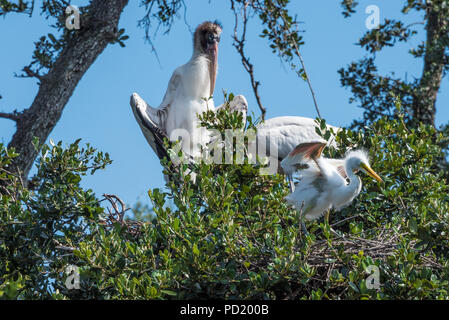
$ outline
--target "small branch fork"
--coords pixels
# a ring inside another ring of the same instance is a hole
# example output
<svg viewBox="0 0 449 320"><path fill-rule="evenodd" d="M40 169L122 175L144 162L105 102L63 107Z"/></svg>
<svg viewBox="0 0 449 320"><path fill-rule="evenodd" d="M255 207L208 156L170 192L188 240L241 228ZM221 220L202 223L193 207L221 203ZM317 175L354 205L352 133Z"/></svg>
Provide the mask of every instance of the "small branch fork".
<svg viewBox="0 0 449 320"><path fill-rule="evenodd" d="M243 20L243 31L239 39L237 30L238 28L239 14L236 10L234 0L231 0L231 8L234 13L235 17L234 33L232 37L234 41L233 45L241 56L243 66L248 73L250 77L251 83L256 100L259 107L261 111L263 120L265 119L266 109L262 104L258 89L260 84L260 82L255 79L254 72L254 67L252 63L250 63L249 58L245 55L244 48L245 43L246 39L246 33L248 18L247 12L248 2L245 2L243 6L241 15Z"/></svg>
<svg viewBox="0 0 449 320"><path fill-rule="evenodd" d="M109 194L103 194L103 195L107 201L108 200L110 204L111 204L114 211L112 212L110 208L108 208L109 216L110 214L110 219L114 220L114 222L119 222L123 225L124 218L125 212L130 209L127 209L125 204L124 203L118 196ZM121 208L119 210L118 204L120 204Z"/></svg>
<svg viewBox="0 0 449 320"><path fill-rule="evenodd" d="M45 76L42 75L34 71L29 67L31 66L25 66L22 71L26 74L20 75L16 75L17 77L24 78L35 78L42 82L43 81ZM20 113L18 113L16 109L13 113L0 112L0 118L8 119L17 122L20 120Z"/></svg>
<svg viewBox="0 0 449 320"><path fill-rule="evenodd" d="M26 76L31 78L32 77L36 78L41 81L43 81L44 78L45 77L36 72L31 69L30 66L27 66L23 68L23 70L26 74Z"/></svg>
<svg viewBox="0 0 449 320"><path fill-rule="evenodd" d="M32 64L26 66L22 69L23 73L21 74L19 74L15 73L15 77L22 78L35 78L39 80L41 82L44 80L45 76L46 75L42 75L38 72L32 70L31 68Z"/></svg>
<svg viewBox="0 0 449 320"><path fill-rule="evenodd" d="M250 62L244 51L244 47L246 39L246 34L248 18L248 8L255 8L257 12L265 10L257 3L252 0L245 1L231 0L231 8L234 14L235 18L234 34L232 37L234 41L233 45L237 50L241 57L243 66L250 76L251 82L255 97L262 114L262 120L265 117L266 110L262 105L258 89L260 82L255 80L254 71L254 67ZM280 35L274 27L270 30L275 33L278 38L283 40L284 43L291 48L300 61L301 67L311 93L314 104L318 117L322 119L315 93L308 75L304 61L296 42L289 40L291 33L282 31ZM284 13L280 14L280 16L285 26L291 25ZM242 32L239 38L237 30L240 17L242 20ZM242 3L242 8L240 13L235 6L235 2ZM280 55L283 56L283 50L279 46Z"/></svg>
<svg viewBox="0 0 449 320"><path fill-rule="evenodd" d="M108 200L112 207L112 209L107 207L109 215L106 219L101 222L101 224L105 225L107 229L112 229L115 223L119 223L122 227L126 227L129 234L135 237L139 237L141 227L144 223L140 221L129 220L125 220L124 217L126 211L130 210L125 204L118 196L110 194L103 194L104 198L103 200Z"/></svg>

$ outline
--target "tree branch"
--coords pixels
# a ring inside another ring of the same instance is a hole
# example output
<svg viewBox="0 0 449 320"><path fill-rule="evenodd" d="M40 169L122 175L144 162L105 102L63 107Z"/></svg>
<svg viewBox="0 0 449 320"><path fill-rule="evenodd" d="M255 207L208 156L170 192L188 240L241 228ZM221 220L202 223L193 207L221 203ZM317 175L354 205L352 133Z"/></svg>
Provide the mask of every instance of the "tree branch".
<svg viewBox="0 0 449 320"><path fill-rule="evenodd" d="M307 82L312 95L313 100L315 108L320 119L322 118L320 113L316 98L314 90L311 84L311 83L310 79L306 70L305 64L297 46L295 42L294 44L295 52L299 59L301 64L301 67L305 76Z"/></svg>
<svg viewBox="0 0 449 320"><path fill-rule="evenodd" d="M245 55L244 48L245 43L246 39L246 31L248 19L247 12L248 2L244 3L242 8L243 14L242 13L243 25L243 29L240 39L237 34L239 14L236 10L234 0L231 0L231 8L234 13L235 17L234 35L232 37L234 41L233 45L241 57L243 66L248 73L250 77L251 83L256 100L262 114L262 120L265 120L266 108L262 104L258 89L260 82L255 79L254 72L254 66L250 63L249 58Z"/></svg>
<svg viewBox="0 0 449 320"><path fill-rule="evenodd" d="M23 70L26 74L26 76L22 75L17 77L28 77L32 78L32 77L36 78L42 82L45 76L43 76L36 72L31 69L30 66L25 66L23 69Z"/></svg>
<svg viewBox="0 0 449 320"><path fill-rule="evenodd" d="M413 105L414 121L421 122L435 126L436 101L438 93L444 73L445 62L445 50L447 49L449 41L449 20L447 17L449 13L449 9L442 7L438 10L427 3L426 15L427 21L426 27L427 39L425 49L423 72L417 90Z"/></svg>
<svg viewBox="0 0 449 320"><path fill-rule="evenodd" d="M122 12L129 0L112 0L108 1L94 0L90 3L88 12L80 30L76 30L58 56L45 76L40 78L40 83L38 92L30 107L22 112L17 123L17 130L8 146L15 149L19 156L15 158L10 166L12 171L21 172L25 181L38 153L32 142L35 136L42 143L44 143L62 115L63 110L81 79L100 54L118 33L118 23ZM35 72L24 69L29 75L36 77Z"/></svg>
<svg viewBox="0 0 449 320"><path fill-rule="evenodd" d="M14 121L18 122L17 121L19 120L19 116L17 114L13 113L8 113L0 112L0 118L3 118L8 119Z"/></svg>

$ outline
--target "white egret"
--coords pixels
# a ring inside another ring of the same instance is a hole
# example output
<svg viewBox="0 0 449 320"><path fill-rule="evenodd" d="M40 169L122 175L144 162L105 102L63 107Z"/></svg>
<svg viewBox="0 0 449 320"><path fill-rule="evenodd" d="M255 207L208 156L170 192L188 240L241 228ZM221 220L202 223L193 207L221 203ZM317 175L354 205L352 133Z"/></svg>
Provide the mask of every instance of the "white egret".
<svg viewBox="0 0 449 320"><path fill-rule="evenodd" d="M302 229L307 232L303 219L312 220L318 219L325 213L332 209L339 210L349 205L360 192L362 184L360 178L354 173L359 170L363 171L381 183L382 179L370 168L367 153L361 150L351 151L347 153L344 159L330 159L321 157L322 152L326 144L322 142L313 142L311 143L303 143L294 148L289 154L281 163L282 168L286 171L291 172L294 168L303 167L300 173L300 180L294 192L288 195L285 199L297 209Z"/></svg>
<svg viewBox="0 0 449 320"><path fill-rule="evenodd" d="M271 167L274 162L277 172L285 174L290 182L290 188L293 193L294 187L292 175L295 170L289 167L283 168L280 165L281 161L286 158L291 151L297 146L302 143L313 142L319 141L335 147L336 143L332 135L327 141L319 135L316 131L317 124L315 119L296 116L282 116L268 119L256 126L256 137L248 142L248 152L254 156L258 155L267 157ZM244 122L246 122L247 102L244 96L238 95L230 102L235 104L231 109L242 112ZM336 135L341 128L330 125L326 125L327 130L332 130Z"/></svg>

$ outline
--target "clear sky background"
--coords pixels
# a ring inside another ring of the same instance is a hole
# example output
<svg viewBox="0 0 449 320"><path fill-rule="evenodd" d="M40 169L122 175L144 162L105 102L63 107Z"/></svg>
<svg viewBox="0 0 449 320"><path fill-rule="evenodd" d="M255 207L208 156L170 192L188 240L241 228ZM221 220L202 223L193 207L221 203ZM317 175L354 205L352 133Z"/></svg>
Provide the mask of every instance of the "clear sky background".
<svg viewBox="0 0 449 320"><path fill-rule="evenodd" d="M144 39L144 30L137 27L137 21L144 16L144 8L139 6L140 0L131 0L121 18L120 25L130 37L126 42L126 49L116 45L108 46L84 76L64 110L62 117L49 137L55 141L62 141L67 145L79 138L102 151L110 153L113 163L106 169L84 179L83 186L92 188L99 197L102 193L117 194L130 206L138 200L148 204L147 189L165 186L160 162L147 143L132 113L129 103L130 94L137 92L152 106L157 107L161 102L173 70L188 61L192 53L192 35L189 30L206 20L220 20L224 26L219 54L219 69L214 100L217 106L223 102L221 90L245 95L249 103L249 111L260 115L250 84L248 75L242 67L239 56L232 45L234 18L228 0L187 0L186 24L182 13L168 35L159 34L152 40L158 52L160 64ZM377 0L360 0L357 14L346 20L341 13L340 0L299 1L293 0L290 9L303 23L305 45L301 49L315 91L322 116L332 125L347 126L355 119L361 117L362 109L349 104L350 91L340 86L337 70L364 56L366 52L354 44L366 32L365 21L368 16L365 12L366 7L373 4L379 6L381 22L386 18L399 18L403 16L400 10L405 1ZM36 79L23 79L14 77L31 59L35 41L41 36L53 31L46 20L36 11L31 18L25 15L9 14L0 21L0 94L4 97L0 101L0 111L9 112L29 107L38 91ZM255 66L255 76L261 82L260 93L262 102L267 109L267 118L286 115L295 115L316 118L316 113L307 84L270 52L266 40L259 37L261 27L256 16L249 24L246 50ZM377 56L380 75L393 71L400 76L406 75L410 80L421 75L423 62L414 58L406 52L424 39L423 27L419 25L415 28L421 33L407 44L400 43L393 48L387 48ZM440 125L449 122L449 82L447 76L443 81L437 103L436 124ZM0 119L0 141L7 145L15 130L15 125L11 120ZM406 23L422 21L423 17L417 14L405 15ZM71 1L76 5L82 5L86 1Z"/></svg>

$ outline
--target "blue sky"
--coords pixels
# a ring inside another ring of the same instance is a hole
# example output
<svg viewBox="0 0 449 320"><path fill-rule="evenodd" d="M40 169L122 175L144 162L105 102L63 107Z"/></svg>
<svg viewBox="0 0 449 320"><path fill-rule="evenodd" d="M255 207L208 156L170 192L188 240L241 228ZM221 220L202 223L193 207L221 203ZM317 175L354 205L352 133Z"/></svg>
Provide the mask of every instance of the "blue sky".
<svg viewBox="0 0 449 320"><path fill-rule="evenodd" d="M99 197L102 193L117 194L130 205L139 200L145 203L150 202L146 194L149 188L164 187L162 169L157 158L143 136L135 120L129 105L129 96L136 91L151 105L157 107L161 101L171 74L176 67L188 61L192 53L192 36L181 14L168 35L158 34L153 40L159 56L160 64L144 39L144 31L137 27L137 22L144 14L144 8L139 6L140 1L130 1L123 14L120 25L130 37L126 42L126 49L117 45L109 46L84 76L66 107L58 124L49 137L68 144L80 138L102 151L110 153L113 163L106 170L84 178L83 186L93 189ZM349 103L350 91L340 86L338 69L364 56L365 52L354 43L366 32L365 21L368 16L365 12L366 7L373 4L379 6L381 22L386 18L401 18L400 8L405 1L377 0L360 0L357 14L347 20L341 15L340 0L322 0L318 1L292 1L291 14L297 14L305 31L302 52L317 98L321 113L328 123L338 126L346 126L362 115L362 110ZM10 14L0 21L0 62L0 94L4 97L0 101L0 111L9 112L15 109L21 110L31 104L38 90L37 81L33 79L21 79L13 76L30 62L34 44L42 35L52 32L44 18L36 11L33 16ZM286 115L295 115L316 118L316 113L307 84L270 52L266 40L259 37L261 27L256 16L249 25L246 51L255 67L255 76L261 82L260 93L264 105L267 109L267 118ZM196 0L187 2L186 21L193 29L203 21L219 19L224 27L219 54L219 69L214 100L216 105L223 103L221 89L247 96L250 112L260 114L250 86L249 77L242 67L239 56L231 44L234 20L228 0ZM377 56L379 73L384 74L392 71L401 76L407 74L408 80L421 75L423 61L412 58L406 51L423 40L422 26L418 26L419 35L411 42L386 49ZM438 125L449 122L449 80L445 77L438 97L436 121ZM13 121L0 118L0 142L8 144L15 129ZM410 23L424 20L419 14L405 15L405 22ZM84 1L72 1L80 6Z"/></svg>

